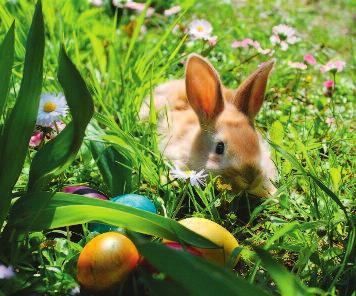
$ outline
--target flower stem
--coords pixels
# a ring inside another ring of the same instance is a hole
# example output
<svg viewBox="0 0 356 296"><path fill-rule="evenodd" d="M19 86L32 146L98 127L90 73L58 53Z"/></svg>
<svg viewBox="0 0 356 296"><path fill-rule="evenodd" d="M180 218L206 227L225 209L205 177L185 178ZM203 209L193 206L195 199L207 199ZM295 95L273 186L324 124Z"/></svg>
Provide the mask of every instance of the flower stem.
<svg viewBox="0 0 356 296"><path fill-rule="evenodd" d="M56 131L58 136L59 133L59 129L56 121L53 122L53 123Z"/></svg>

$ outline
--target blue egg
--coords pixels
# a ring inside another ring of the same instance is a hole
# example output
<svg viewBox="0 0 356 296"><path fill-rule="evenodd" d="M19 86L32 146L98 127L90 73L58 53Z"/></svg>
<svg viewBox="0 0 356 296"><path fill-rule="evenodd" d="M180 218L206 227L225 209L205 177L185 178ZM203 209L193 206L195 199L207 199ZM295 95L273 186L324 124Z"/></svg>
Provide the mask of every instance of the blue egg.
<svg viewBox="0 0 356 296"><path fill-rule="evenodd" d="M153 213L158 213L154 204L148 197L136 194L126 194L121 196L116 196L110 200L114 202L123 205L132 207ZM125 229L120 227L110 226L105 224L95 223L90 223L89 226L89 230L93 232L103 233L106 232L111 231L115 231L123 233L125 233Z"/></svg>
<svg viewBox="0 0 356 296"><path fill-rule="evenodd" d="M133 207L139 209L153 213L157 213L157 211L155 206L153 202L147 197L142 195L134 194L126 194L124 195L115 197L111 200L113 201L119 204L120 204Z"/></svg>

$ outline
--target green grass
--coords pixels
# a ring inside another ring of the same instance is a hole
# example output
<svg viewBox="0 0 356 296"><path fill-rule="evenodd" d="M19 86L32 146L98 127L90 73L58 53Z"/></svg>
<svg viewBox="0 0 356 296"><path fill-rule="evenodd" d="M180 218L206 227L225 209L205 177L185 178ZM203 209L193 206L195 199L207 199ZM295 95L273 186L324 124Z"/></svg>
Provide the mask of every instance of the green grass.
<svg viewBox="0 0 356 296"><path fill-rule="evenodd" d="M62 44L84 79L94 100L95 112L77 157L69 167L56 173L45 187L46 191L60 191L65 185L85 183L110 195L121 191L141 193L153 199L161 215L177 220L192 215L208 218L226 227L238 240L242 247L240 260L234 271L237 276L226 275L226 289L243 283L234 281L243 278L271 294L291 295L295 292L305 296L306 286L317 288L307 293L327 295L353 295L355 272L354 262L355 160L354 112L355 100L355 32L353 26L352 12L355 8L353 1L241 1L187 1L180 3L184 8L180 14L166 19L160 12L149 18L125 10L122 14L115 14L108 5L100 8L91 7L86 1L42 0L45 29L45 48L42 92L64 92L57 77L59 52ZM189 53L195 52L206 56L221 74L224 84L234 88L262 62L269 58L251 50L231 48L231 41L247 38L258 40L264 49L271 47L269 39L272 27L283 22L295 28L302 40L284 52L275 50L276 66L270 78L264 106L257 118L256 126L264 134L268 135L272 143L272 154L279 171L278 191L273 197L261 200L243 193L237 194L216 191L213 177L204 189L193 188L188 184L167 181L169 170L157 147L159 139L155 127L155 114L151 114L149 122L139 122L137 114L143 100L157 84L165 80L184 76L184 67L182 62ZM0 262L16 266L17 276L9 281L0 280L0 289L7 295L67 295L75 285L75 267L80 250L92 236L84 225L84 234L79 242L69 239L66 230L56 230L25 233L20 244L11 242L9 248L0 250ZM25 44L35 5L34 1L19 0L0 3L0 41L16 19L15 57L7 103L7 115L14 105L19 92L25 55ZM312 52L320 65L337 58L346 61L346 68L336 76L336 89L331 98L324 95L323 81L334 78L329 73L322 75L317 67L310 66L303 72L288 67L288 61L302 61L304 53ZM203 18L212 23L214 35L218 35L218 43L213 48L201 41L192 41L183 32L171 33L172 28L177 24L187 26L194 18ZM159 287L158 281L136 271L114 295L143 295L147 287ZM112 147L114 152L113 178L120 179L120 188L110 185L92 153L94 144L101 149ZM13 198L22 196L27 189L31 160L38 160L35 149L29 149L21 175L13 191ZM167 268L166 272L178 281L178 286L192 290L191 283L184 286L184 280ZM159 12L177 2L169 1L152 1ZM212 267L193 262L198 270L210 271ZM143 253L161 249L148 245L142 247ZM191 259L185 254L176 261L191 264ZM173 260L168 253L164 262L172 265ZM336 120L330 127L325 120L332 117ZM140 33L142 23L147 27L147 33ZM40 162L32 164L43 168L47 165ZM274 261L261 250L270 252ZM295 286L295 290L288 290L288 285ZM4 122L6 116L0 117L0 124ZM184 265L177 270L184 273Z"/></svg>

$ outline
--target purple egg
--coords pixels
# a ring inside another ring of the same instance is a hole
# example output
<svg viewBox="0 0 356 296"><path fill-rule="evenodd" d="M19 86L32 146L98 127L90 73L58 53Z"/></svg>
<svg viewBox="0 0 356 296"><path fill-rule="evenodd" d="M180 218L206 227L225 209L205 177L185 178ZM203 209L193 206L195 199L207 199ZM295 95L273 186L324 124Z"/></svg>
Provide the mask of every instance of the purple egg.
<svg viewBox="0 0 356 296"><path fill-rule="evenodd" d="M81 195L94 198L105 200L108 200L108 197L107 197L102 193L99 191L86 186L65 186L62 191L65 193L68 193Z"/></svg>

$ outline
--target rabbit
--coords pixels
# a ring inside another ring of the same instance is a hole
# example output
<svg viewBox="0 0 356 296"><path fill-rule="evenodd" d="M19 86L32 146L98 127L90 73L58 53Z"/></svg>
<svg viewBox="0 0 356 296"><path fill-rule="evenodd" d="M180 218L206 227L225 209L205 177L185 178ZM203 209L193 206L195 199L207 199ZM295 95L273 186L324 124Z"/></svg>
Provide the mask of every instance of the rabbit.
<svg viewBox="0 0 356 296"><path fill-rule="evenodd" d="M153 96L155 110L158 112L158 132L161 136L160 149L167 158L182 170L192 170L199 171L203 169L215 175L220 175L229 184L235 192L243 190L260 197L266 197L275 193L276 189L270 180L275 181L277 177L277 170L271 158L268 146L254 126L254 119L262 105L269 73L273 67L275 59L264 63L253 73L235 90L229 89L223 86L218 73L209 61L197 54L191 54L186 62L185 80L172 80L158 86L155 90ZM149 98L147 98L141 108L139 115L141 119L147 118L149 113Z"/></svg>

